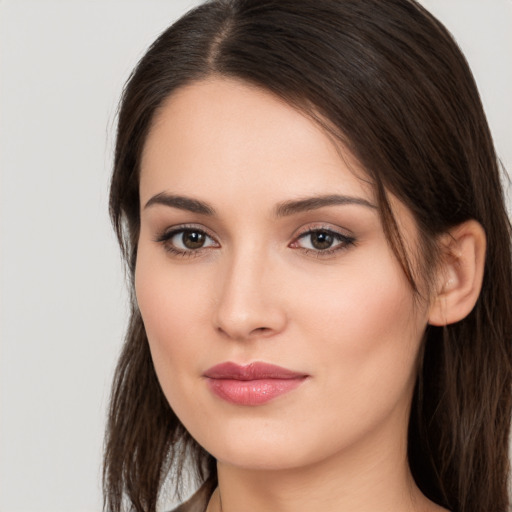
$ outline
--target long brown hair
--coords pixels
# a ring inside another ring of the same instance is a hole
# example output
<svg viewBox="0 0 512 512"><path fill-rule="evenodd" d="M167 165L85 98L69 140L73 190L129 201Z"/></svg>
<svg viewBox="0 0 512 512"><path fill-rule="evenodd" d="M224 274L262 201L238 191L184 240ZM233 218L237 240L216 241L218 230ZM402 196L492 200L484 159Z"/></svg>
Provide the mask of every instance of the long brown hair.
<svg viewBox="0 0 512 512"><path fill-rule="evenodd" d="M138 174L142 150L153 118L165 99L177 88L212 75L231 76L267 89L315 119L346 144L363 165L374 184L386 235L412 286L419 290L387 197L391 191L412 211L421 234L423 258L420 277L426 280L436 261L436 236L469 219L476 219L485 229L488 244L483 287L475 308L463 321L444 327L427 326L409 424L409 463L416 482L426 496L454 512L506 512L509 508L508 477L508 439L511 415L512 296L511 232L500 184L500 169L475 82L463 56L445 27L413 0L211 0L188 13L160 36L137 65L124 90L119 113L116 151L110 198L110 213L132 278L135 269L139 228ZM155 374L142 321L132 290L132 306L130 324L114 380L106 438L104 473L105 509L120 512L124 501L138 512L154 512L163 481L172 469L177 488L186 455L200 478L215 486L215 460L195 443L165 400Z"/></svg>

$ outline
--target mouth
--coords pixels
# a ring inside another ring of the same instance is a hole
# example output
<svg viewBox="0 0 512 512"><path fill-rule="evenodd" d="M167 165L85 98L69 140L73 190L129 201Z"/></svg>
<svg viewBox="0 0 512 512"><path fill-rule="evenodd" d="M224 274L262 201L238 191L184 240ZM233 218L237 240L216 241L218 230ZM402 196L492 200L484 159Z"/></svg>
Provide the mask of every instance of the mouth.
<svg viewBox="0 0 512 512"><path fill-rule="evenodd" d="M233 404L251 406L264 404L280 396L293 390L302 384L309 377L306 373L297 372L278 366L266 363L257 362L242 366L232 362L226 362L212 367L203 374L211 391L220 398Z"/></svg>

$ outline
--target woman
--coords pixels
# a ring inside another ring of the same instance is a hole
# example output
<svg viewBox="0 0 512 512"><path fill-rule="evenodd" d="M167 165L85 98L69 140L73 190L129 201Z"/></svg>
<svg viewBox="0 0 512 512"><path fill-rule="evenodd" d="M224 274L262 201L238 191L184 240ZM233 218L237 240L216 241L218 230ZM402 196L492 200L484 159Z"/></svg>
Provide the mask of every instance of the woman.
<svg viewBox="0 0 512 512"><path fill-rule="evenodd" d="M115 378L108 427L104 474L107 509L118 512L124 500L136 511L154 511L162 484L170 471L179 492L181 474L187 459L204 485L179 511L400 511L505 512L509 507L507 447L511 409L510 395L512 320L510 226L504 205L497 160L476 87L468 66L446 29L412 0L214 0L190 12L160 36L140 62L126 86L120 110L110 212L129 268L133 294L131 321Z"/></svg>

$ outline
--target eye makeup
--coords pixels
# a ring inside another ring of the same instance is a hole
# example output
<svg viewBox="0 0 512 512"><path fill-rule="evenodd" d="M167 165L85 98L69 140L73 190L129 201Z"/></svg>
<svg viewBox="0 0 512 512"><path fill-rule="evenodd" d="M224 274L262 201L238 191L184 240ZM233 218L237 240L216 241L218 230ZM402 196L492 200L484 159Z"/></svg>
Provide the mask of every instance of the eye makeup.
<svg viewBox="0 0 512 512"><path fill-rule="evenodd" d="M192 225L181 225L166 230L155 238L154 241L162 245L165 251L174 256L181 257L193 257L200 256L206 250L220 247L220 245L205 229Z"/></svg>
<svg viewBox="0 0 512 512"><path fill-rule="evenodd" d="M341 251L347 250L348 248L356 243L355 237L344 234L330 227L324 226L307 227L306 230L299 234L289 246L291 248L300 250L306 254L319 258L327 258L332 257Z"/></svg>
<svg viewBox="0 0 512 512"><path fill-rule="evenodd" d="M195 225L179 225L165 230L154 238L155 242L161 244L166 252L175 257L197 257L203 255L204 251L221 248L220 244L215 237L202 227ZM357 242L355 238L326 226L323 225L305 228L287 247L298 250L307 255L311 255L318 258L327 258L335 256L339 252L346 250Z"/></svg>

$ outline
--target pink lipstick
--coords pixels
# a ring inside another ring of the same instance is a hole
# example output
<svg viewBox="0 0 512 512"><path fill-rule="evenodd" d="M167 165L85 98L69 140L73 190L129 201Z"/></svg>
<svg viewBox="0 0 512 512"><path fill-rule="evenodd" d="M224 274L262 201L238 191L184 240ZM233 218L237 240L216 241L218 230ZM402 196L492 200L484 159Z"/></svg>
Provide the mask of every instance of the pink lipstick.
<svg viewBox="0 0 512 512"><path fill-rule="evenodd" d="M308 375L267 363L257 362L242 366L232 362L226 362L212 367L203 374L211 391L219 397L231 403L239 405L261 405L296 388L305 381Z"/></svg>

